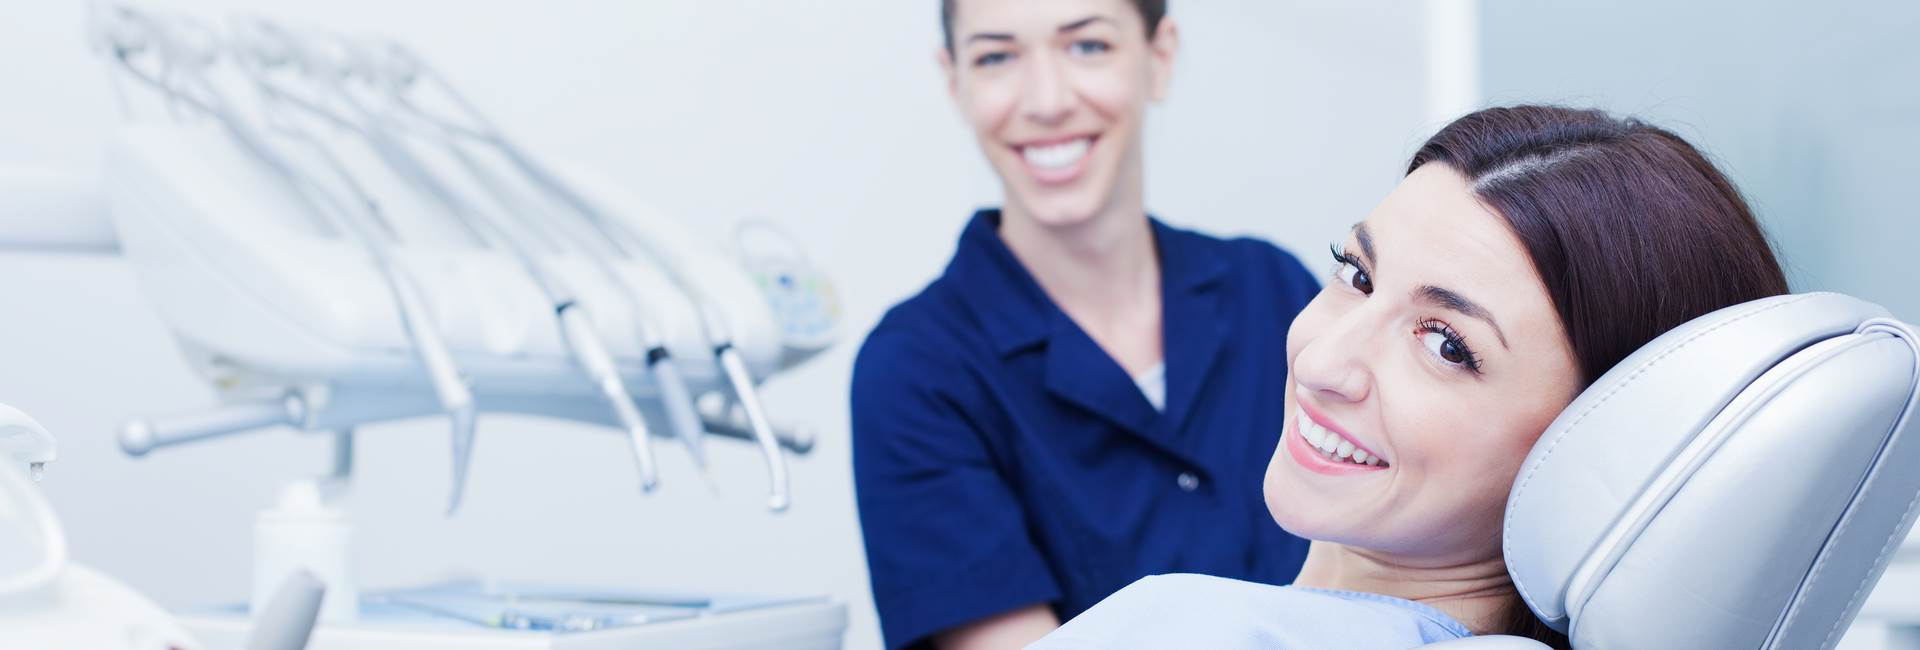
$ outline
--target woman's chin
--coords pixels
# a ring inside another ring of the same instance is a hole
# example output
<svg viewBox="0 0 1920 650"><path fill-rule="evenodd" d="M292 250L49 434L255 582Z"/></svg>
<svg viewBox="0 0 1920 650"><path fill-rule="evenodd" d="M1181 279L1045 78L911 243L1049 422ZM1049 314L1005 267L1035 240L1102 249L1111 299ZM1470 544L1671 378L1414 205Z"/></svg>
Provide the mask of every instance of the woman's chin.
<svg viewBox="0 0 1920 650"><path fill-rule="evenodd" d="M1046 197L1028 203L1030 217L1038 225L1049 230L1061 230L1077 228L1094 220L1098 215L1097 207L1092 201L1076 200L1078 197Z"/></svg>
<svg viewBox="0 0 1920 650"><path fill-rule="evenodd" d="M1340 524L1340 517L1331 512L1313 512L1314 508L1298 503L1285 501L1278 503L1268 499L1267 505L1270 514L1279 527L1288 533L1300 538L1317 541L1338 541L1346 538L1352 532Z"/></svg>
<svg viewBox="0 0 1920 650"><path fill-rule="evenodd" d="M1355 515L1353 504L1346 501L1307 496L1316 492L1293 477L1284 474L1291 468L1271 465L1263 485L1264 501L1271 517L1283 530L1297 537L1317 541L1352 544L1367 537L1369 527L1366 520ZM1275 458L1281 462L1292 462L1283 458Z"/></svg>
<svg viewBox="0 0 1920 650"><path fill-rule="evenodd" d="M1032 221L1047 229L1074 229L1098 219L1116 200L1110 183L1092 182L1093 178L1084 178L1073 186L1061 187L1030 187L1013 189L1016 195L1008 198L1018 202Z"/></svg>

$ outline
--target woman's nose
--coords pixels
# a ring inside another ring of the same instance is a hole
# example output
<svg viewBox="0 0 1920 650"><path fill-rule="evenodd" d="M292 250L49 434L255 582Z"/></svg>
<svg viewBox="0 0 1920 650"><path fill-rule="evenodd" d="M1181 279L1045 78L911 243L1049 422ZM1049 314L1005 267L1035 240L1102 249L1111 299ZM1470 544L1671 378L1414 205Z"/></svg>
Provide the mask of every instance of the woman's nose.
<svg viewBox="0 0 1920 650"><path fill-rule="evenodd" d="M1074 92L1058 57L1036 56L1030 60L1023 91L1021 111L1024 117L1045 126L1055 126L1065 121L1072 113L1074 106Z"/></svg>
<svg viewBox="0 0 1920 650"><path fill-rule="evenodd" d="M1354 313L1345 318L1334 320L1302 348L1294 359L1292 379L1302 388L1313 392L1317 401L1363 402L1369 396L1373 380L1367 354L1379 344L1369 329Z"/></svg>

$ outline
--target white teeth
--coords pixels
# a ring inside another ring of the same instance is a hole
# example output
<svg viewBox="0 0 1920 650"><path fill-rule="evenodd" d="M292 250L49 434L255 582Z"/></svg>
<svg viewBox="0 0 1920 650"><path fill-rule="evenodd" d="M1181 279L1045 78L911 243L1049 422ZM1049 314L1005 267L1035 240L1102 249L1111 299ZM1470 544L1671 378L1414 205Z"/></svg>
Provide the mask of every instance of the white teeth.
<svg viewBox="0 0 1920 650"><path fill-rule="evenodd" d="M1022 148L1023 157L1032 166L1042 169L1063 169L1078 163L1090 150L1091 138L1079 138L1068 142L1045 146L1030 146Z"/></svg>
<svg viewBox="0 0 1920 650"><path fill-rule="evenodd" d="M1385 466L1384 460L1360 448L1344 438L1315 423L1303 413L1297 419L1298 432L1302 439L1329 459L1373 466Z"/></svg>

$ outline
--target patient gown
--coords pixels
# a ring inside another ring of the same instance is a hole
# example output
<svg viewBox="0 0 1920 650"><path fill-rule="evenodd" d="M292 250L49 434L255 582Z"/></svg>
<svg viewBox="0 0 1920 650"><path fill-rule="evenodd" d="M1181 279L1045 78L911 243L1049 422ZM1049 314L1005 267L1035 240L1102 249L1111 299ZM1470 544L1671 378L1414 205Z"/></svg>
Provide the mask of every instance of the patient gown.
<svg viewBox="0 0 1920 650"><path fill-rule="evenodd" d="M1296 587L1281 587L1200 575L1174 574L1146 577L1117 592L1031 646L1028 650L1051 650L1129 648L1186 648L1279 650L1341 648L1363 650L1411 648L1435 642L1472 636L1465 626L1438 610L1413 601L1375 594Z"/></svg>

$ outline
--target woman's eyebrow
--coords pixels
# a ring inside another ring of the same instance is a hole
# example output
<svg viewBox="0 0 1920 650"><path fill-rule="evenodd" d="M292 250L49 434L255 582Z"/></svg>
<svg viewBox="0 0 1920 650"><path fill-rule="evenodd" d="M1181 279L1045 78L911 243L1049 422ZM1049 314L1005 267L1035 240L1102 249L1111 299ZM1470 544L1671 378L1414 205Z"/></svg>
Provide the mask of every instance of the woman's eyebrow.
<svg viewBox="0 0 1920 650"><path fill-rule="evenodd" d="M1102 15L1094 15L1063 24L1057 28L1057 33L1066 33L1078 30L1098 22L1114 22L1109 18ZM979 32L969 36L965 42L970 43L978 41L1010 42L1016 40L1015 34L1006 32Z"/></svg>
<svg viewBox="0 0 1920 650"><path fill-rule="evenodd" d="M1429 285L1422 285L1414 291L1417 299L1434 305L1487 323L1495 332L1503 348L1510 349L1502 330L1489 311L1461 294L1445 288ZM1352 227L1352 231L1359 243L1366 258L1377 267L1379 263L1375 251L1372 238L1365 222L1359 222Z"/></svg>
<svg viewBox="0 0 1920 650"><path fill-rule="evenodd" d="M1376 257L1372 239L1369 231L1364 221L1356 224L1351 229L1358 241L1367 260L1372 261L1377 267L1378 261Z"/></svg>
<svg viewBox="0 0 1920 650"><path fill-rule="evenodd" d="M966 40L967 43L972 43L976 41L1010 42L1015 40L1014 35L1010 33L996 32L983 32L970 35Z"/></svg>
<svg viewBox="0 0 1920 650"><path fill-rule="evenodd" d="M1414 291L1417 298L1441 308L1453 311L1469 317L1481 320L1491 326L1503 347L1510 349L1502 331L1489 311L1464 296L1447 289L1430 285L1422 285Z"/></svg>
<svg viewBox="0 0 1920 650"><path fill-rule="evenodd" d="M1102 21L1112 23L1111 19L1101 15L1094 15L1061 25L1057 30L1058 33L1065 33L1075 31L1088 26L1094 23Z"/></svg>

